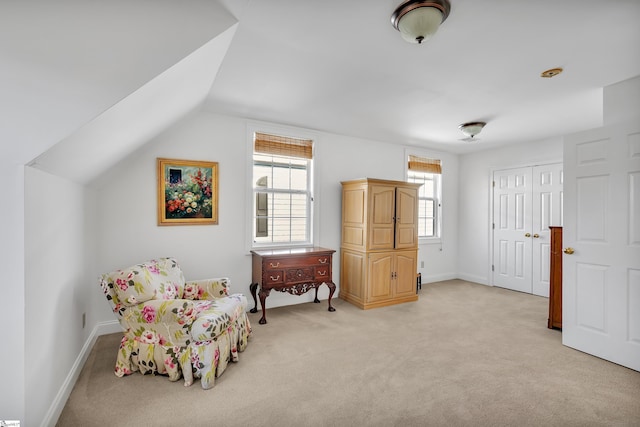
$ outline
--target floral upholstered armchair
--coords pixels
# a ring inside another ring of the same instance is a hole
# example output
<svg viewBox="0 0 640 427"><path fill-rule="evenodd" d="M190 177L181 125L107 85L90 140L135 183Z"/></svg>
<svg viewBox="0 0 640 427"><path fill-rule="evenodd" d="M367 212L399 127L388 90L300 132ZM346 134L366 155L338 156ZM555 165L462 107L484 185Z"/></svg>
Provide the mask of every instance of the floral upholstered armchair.
<svg viewBox="0 0 640 427"><path fill-rule="evenodd" d="M238 362L238 353L246 348L251 328L246 312L247 300L243 294L229 294L229 278L221 278L186 282L177 261L172 258L161 258L102 275L100 280L101 286L115 314L124 330L124 335L119 349L114 373L120 377L136 372L168 375L173 382L184 376L185 386L192 385L194 378L200 378L203 390L214 386L214 380L223 373L230 361Z"/></svg>

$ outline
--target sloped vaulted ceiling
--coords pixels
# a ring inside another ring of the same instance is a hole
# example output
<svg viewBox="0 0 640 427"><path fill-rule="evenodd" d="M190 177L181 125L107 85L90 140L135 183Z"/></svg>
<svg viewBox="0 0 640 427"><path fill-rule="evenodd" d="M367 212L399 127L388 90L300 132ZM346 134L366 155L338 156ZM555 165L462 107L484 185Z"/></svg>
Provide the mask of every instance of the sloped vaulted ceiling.
<svg viewBox="0 0 640 427"><path fill-rule="evenodd" d="M0 113L3 123L0 129L0 153L24 164L35 158L35 165L45 170L83 183L125 156L198 105L206 96L236 30L237 20L228 9L240 11L247 0L228 0L223 3L209 0L190 0L177 2L170 0L67 0L52 2L45 0L3 1L0 16L0 83L3 95L0 99Z"/></svg>

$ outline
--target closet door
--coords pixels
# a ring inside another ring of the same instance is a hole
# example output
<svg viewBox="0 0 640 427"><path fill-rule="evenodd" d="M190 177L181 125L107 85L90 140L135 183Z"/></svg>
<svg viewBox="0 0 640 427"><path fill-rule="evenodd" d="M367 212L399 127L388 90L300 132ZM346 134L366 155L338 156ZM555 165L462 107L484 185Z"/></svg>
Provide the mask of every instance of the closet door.
<svg viewBox="0 0 640 427"><path fill-rule="evenodd" d="M562 163L551 164L494 171L493 242L493 285L505 288L547 297L549 296L550 260L550 237L549 226L562 226L562 181L563 177Z"/></svg>
<svg viewBox="0 0 640 427"><path fill-rule="evenodd" d="M562 226L563 184L563 165L559 163L533 167L532 173L533 179L532 251L532 283L532 293L540 296L549 297L550 285L550 274L551 244L550 226Z"/></svg>
<svg viewBox="0 0 640 427"><path fill-rule="evenodd" d="M532 217L532 182L532 171L531 167L525 167L498 171L494 172L493 182L494 192L493 229L494 233L493 258L493 285L528 293L532 293Z"/></svg>

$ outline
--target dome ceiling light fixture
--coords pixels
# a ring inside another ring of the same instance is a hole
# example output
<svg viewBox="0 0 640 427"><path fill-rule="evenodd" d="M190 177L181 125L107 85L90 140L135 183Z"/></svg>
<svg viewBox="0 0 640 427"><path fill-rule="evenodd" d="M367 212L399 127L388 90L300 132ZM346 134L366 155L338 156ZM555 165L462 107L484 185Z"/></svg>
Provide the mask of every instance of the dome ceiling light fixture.
<svg viewBox="0 0 640 427"><path fill-rule="evenodd" d="M476 135L480 133L487 122L470 122L459 125L459 129L469 138L468 141L472 141Z"/></svg>
<svg viewBox="0 0 640 427"><path fill-rule="evenodd" d="M407 0L398 6L391 16L391 21L394 28L398 30L407 42L420 44L426 40L430 39L437 31L441 23L446 20L450 12L451 6L449 0L436 0L432 1L418 0Z"/></svg>

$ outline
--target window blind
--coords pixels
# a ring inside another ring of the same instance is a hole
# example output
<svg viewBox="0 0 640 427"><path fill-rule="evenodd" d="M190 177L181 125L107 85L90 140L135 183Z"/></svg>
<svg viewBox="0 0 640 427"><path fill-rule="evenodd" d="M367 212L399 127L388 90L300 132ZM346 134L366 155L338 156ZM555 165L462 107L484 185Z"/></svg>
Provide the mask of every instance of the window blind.
<svg viewBox="0 0 640 427"><path fill-rule="evenodd" d="M427 158L411 155L409 155L408 168L409 170L436 174L441 174L441 161L438 159L433 159Z"/></svg>
<svg viewBox="0 0 640 427"><path fill-rule="evenodd" d="M308 159L312 159L313 141L309 140L287 137L256 132L254 142L254 151L257 153L284 156Z"/></svg>

